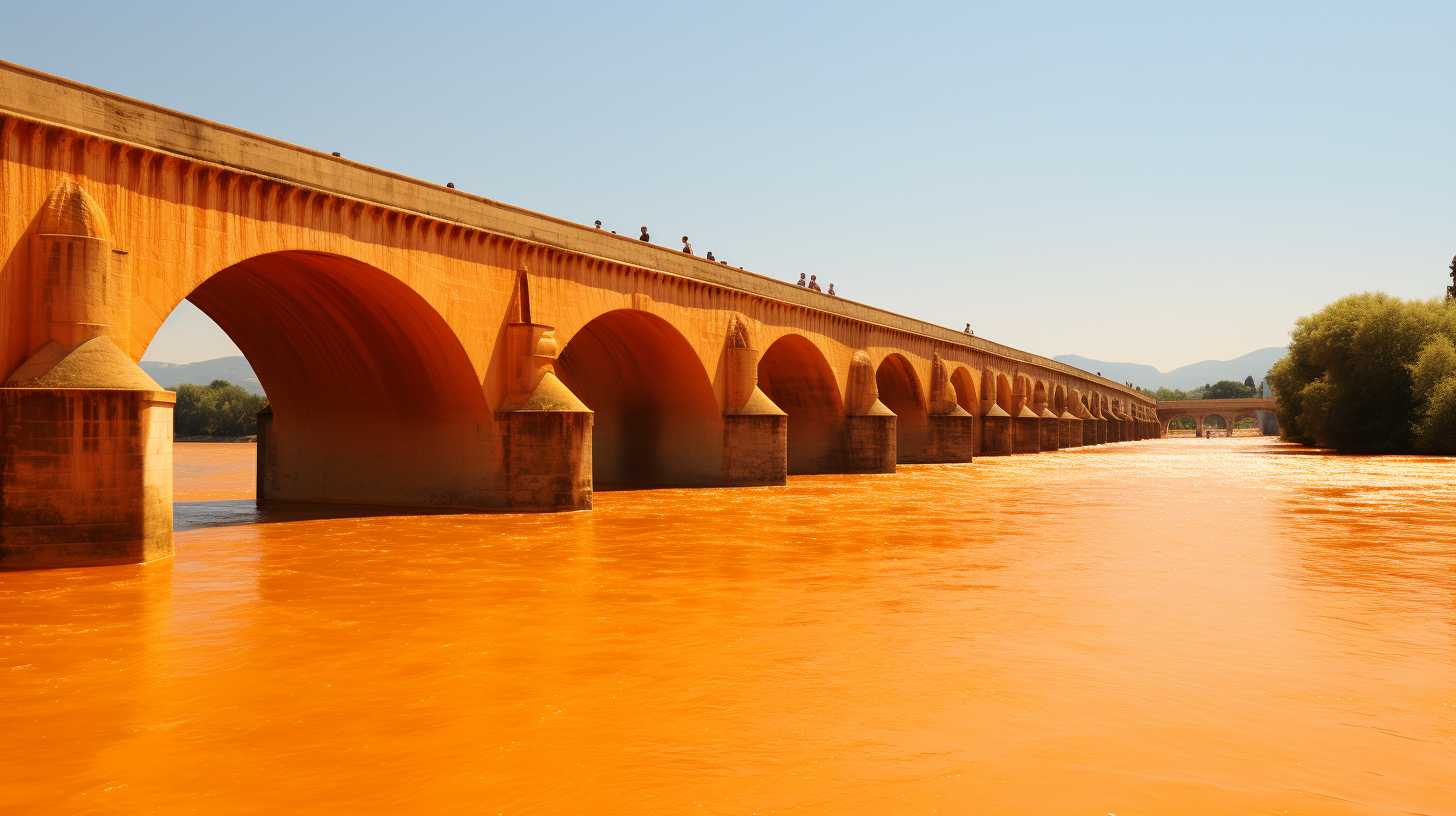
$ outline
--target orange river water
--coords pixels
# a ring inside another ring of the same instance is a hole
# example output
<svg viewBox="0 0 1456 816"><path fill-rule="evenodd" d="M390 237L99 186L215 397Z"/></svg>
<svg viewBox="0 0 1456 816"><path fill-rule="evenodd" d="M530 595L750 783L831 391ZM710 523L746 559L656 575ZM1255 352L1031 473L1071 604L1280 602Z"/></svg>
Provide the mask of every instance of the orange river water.
<svg viewBox="0 0 1456 816"><path fill-rule="evenodd" d="M1456 814L1456 459L1342 457L1305 452L1264 439L1150 441L960 465L903 467L897 475L795 477L783 488L598 493L593 513L341 518L257 516L250 506L253 446L177 444L177 557L142 566L0 574L0 813L657 813Z"/></svg>

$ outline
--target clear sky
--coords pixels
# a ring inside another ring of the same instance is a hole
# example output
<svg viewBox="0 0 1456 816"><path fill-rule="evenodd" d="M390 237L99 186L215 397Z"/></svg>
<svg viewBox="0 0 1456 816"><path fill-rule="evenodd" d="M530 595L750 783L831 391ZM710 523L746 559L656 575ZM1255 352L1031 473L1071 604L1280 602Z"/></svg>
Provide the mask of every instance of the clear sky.
<svg viewBox="0 0 1456 816"><path fill-rule="evenodd" d="M685 233L732 264L785 279L816 272L846 296L957 328L968 320L984 336L1046 355L1070 353L1170 367L1284 343L1293 320L1352 290L1380 289L1408 298L1440 295L1456 231L1456 3L1222 3L1196 11L1175 3L756 3L687 4L379 2L346 3L15 3L0 22L0 56L166 106L562 217L631 231L645 223L665 242ZM232 353L203 317L179 311L147 356L180 362Z"/></svg>

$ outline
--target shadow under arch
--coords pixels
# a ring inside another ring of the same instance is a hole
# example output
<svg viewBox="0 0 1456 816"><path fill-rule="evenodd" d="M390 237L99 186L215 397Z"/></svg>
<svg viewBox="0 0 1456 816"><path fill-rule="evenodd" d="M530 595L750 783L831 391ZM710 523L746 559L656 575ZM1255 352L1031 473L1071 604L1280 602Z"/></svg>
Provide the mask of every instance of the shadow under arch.
<svg viewBox="0 0 1456 816"><path fill-rule="evenodd" d="M1015 398L1012 388L1011 380L1005 374L998 374L996 380L995 401L998 407L1005 411L1010 415L1013 411Z"/></svg>
<svg viewBox="0 0 1456 816"><path fill-rule="evenodd" d="M968 413L974 416L979 416L983 414L983 410L977 390L974 377L970 369L964 366L958 366L951 376L950 381L956 397L957 404Z"/></svg>
<svg viewBox="0 0 1456 816"><path fill-rule="evenodd" d="M472 362L452 328L428 301L401 280L369 264L350 258L312 250L270 252L249 258L211 275L186 297L230 337L251 364L270 401L271 418L260 418L258 501L431 508L482 509L499 506L498 441L493 417Z"/></svg>
<svg viewBox="0 0 1456 816"><path fill-rule="evenodd" d="M1231 428L1234 431L1241 431L1252 430L1254 435L1264 436L1261 420L1257 414L1249 412L1241 412L1231 416L1232 423ZM1249 427L1243 428L1239 427L1245 420L1249 420Z"/></svg>
<svg viewBox="0 0 1456 816"><path fill-rule="evenodd" d="M705 368L685 337L665 319L641 310L621 309L600 314L576 332L564 346L557 363L560 378L569 389L594 412L592 461L594 489L713 485L721 483L723 418Z"/></svg>
<svg viewBox="0 0 1456 816"><path fill-rule="evenodd" d="M787 430L788 472L792 474L839 472L843 469L843 450L845 437L843 401L832 369L822 352L809 339L797 334L786 334L775 341L761 356L757 368L759 388L788 416Z"/></svg>
<svg viewBox="0 0 1456 816"><path fill-rule="evenodd" d="M896 415L897 459L898 463L915 463L923 458L927 442L928 420L928 407L919 379L909 361L899 353L891 353L882 360L876 371L876 383L880 401Z"/></svg>
<svg viewBox="0 0 1456 816"><path fill-rule="evenodd" d="M1202 419L1203 432L1206 437L1216 431L1219 435L1226 434L1231 435L1232 431L1232 423L1228 418L1221 414L1208 414Z"/></svg>
<svg viewBox="0 0 1456 816"><path fill-rule="evenodd" d="M1189 435L1197 434L1197 419L1191 414L1184 413L1170 416L1163 422L1163 430L1166 435L1176 434L1181 435L1185 432Z"/></svg>

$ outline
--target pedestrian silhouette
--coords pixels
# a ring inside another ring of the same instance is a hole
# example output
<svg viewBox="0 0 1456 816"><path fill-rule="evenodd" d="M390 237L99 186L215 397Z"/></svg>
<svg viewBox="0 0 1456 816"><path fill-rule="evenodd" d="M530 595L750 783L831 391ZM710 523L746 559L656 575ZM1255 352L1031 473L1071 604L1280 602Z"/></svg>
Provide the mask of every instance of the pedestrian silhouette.
<svg viewBox="0 0 1456 816"><path fill-rule="evenodd" d="M602 221L600 220L595 220L594 224L596 229L600 230L601 228L602 230Z"/></svg>
<svg viewBox="0 0 1456 816"><path fill-rule="evenodd" d="M650 242L650 237L647 226L642 226L639 239L644 242Z"/></svg>
<svg viewBox="0 0 1456 816"><path fill-rule="evenodd" d="M682 252L689 255L694 255L688 236L684 235L681 240L683 244Z"/></svg>
<svg viewBox="0 0 1456 816"><path fill-rule="evenodd" d="M809 280L808 287L811 291L823 291L817 281L817 275L811 275Z"/></svg>
<svg viewBox="0 0 1456 816"><path fill-rule="evenodd" d="M805 273L801 273L799 280L797 281L797 285L801 287L807 287L806 277Z"/></svg>
<svg viewBox="0 0 1456 816"><path fill-rule="evenodd" d="M834 283L830 283L829 287L826 294L832 297L838 297L834 287Z"/></svg>

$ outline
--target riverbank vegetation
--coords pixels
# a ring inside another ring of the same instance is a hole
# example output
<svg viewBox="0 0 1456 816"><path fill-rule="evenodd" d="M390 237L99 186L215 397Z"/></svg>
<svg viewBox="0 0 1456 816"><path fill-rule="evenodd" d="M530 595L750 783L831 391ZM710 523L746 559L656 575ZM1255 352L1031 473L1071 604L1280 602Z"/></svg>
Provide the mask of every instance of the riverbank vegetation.
<svg viewBox="0 0 1456 816"><path fill-rule="evenodd" d="M1406 301L1376 292L1346 297L1297 322L1288 355L1271 369L1269 380L1275 391L1278 417L1286 439L1347 452L1376 453L1403 452L1456 453L1456 305L1435 301Z"/></svg>
<svg viewBox="0 0 1456 816"><path fill-rule="evenodd" d="M1139 389L1160 401L1245 398L1259 396L1260 390L1255 384L1251 374L1243 383L1225 380L1188 390L1161 387L1153 391Z"/></svg>
<svg viewBox="0 0 1456 816"><path fill-rule="evenodd" d="M184 384L177 387L177 401L174 416L174 435L179 439L196 438L235 439L253 436L257 433L257 414L268 404L266 398L252 394L225 380L215 380L207 385Z"/></svg>

